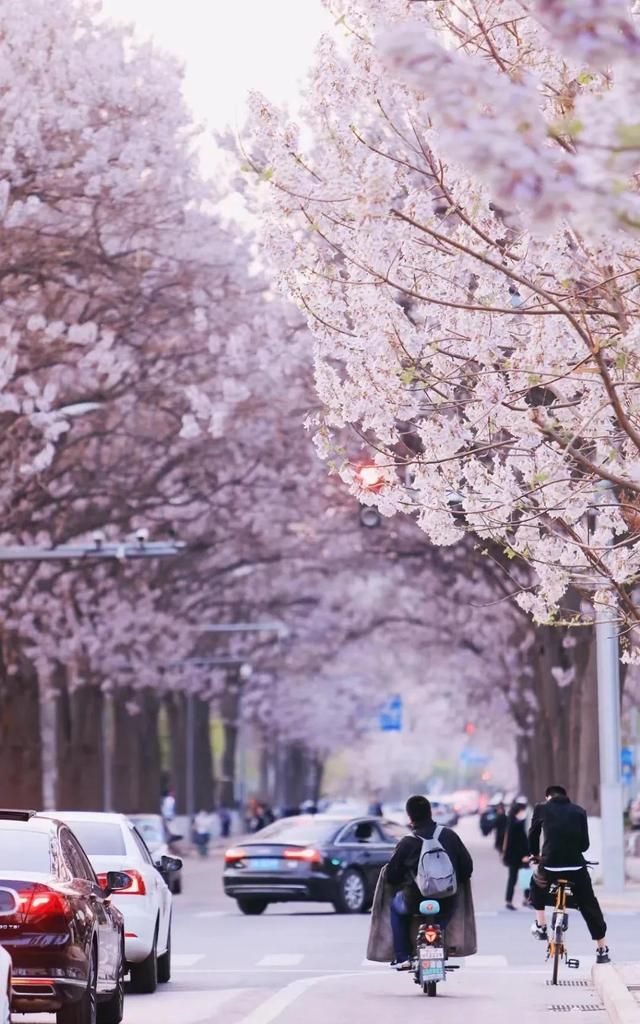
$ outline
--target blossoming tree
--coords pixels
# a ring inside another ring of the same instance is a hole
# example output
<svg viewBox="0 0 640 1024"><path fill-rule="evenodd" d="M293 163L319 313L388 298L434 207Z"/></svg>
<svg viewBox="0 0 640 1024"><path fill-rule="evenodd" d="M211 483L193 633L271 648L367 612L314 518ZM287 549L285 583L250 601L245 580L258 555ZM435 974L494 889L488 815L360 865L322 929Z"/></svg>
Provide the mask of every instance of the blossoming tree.
<svg viewBox="0 0 640 1024"><path fill-rule="evenodd" d="M455 544L462 527L534 567L536 585L516 594L520 604L542 622L555 616L572 584L600 605L615 603L621 620L635 627L639 615L633 592L640 564L638 501L640 493L640 408L638 404L638 151L636 104L640 24L625 0L463 0L416 4L406 0L326 0L338 19L337 37L323 39L306 97L305 131L261 96L254 96L244 161L262 212L263 239L281 288L297 301L316 339L316 384L324 409L316 419L316 445L359 494L363 493L343 443L346 426L362 438L384 472L385 485L363 497L386 515L408 511L435 544ZM590 615L585 606L570 613L579 619Z"/></svg>

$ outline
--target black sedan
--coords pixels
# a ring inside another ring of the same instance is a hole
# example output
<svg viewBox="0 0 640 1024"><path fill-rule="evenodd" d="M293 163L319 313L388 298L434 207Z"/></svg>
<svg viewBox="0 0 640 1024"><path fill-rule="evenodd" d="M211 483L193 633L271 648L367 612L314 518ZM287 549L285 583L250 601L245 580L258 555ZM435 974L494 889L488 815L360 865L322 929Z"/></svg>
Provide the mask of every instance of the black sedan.
<svg viewBox="0 0 640 1024"><path fill-rule="evenodd" d="M409 828L375 817L351 819L319 814L282 819L256 833L248 841L226 851L223 881L225 894L236 899L239 909L246 914L261 914L270 903L291 901L328 902L340 913L359 913L370 909L380 870L388 861L399 839L408 833Z"/></svg>
<svg viewBox="0 0 640 1024"><path fill-rule="evenodd" d="M58 1024L119 1024L123 1015L124 987L124 920L122 914L109 900L109 892L130 880L117 871L107 874L107 889L102 889L82 847L69 828L60 822L28 811L0 811L0 941L12 958L12 1010L23 1013L56 1012Z"/></svg>

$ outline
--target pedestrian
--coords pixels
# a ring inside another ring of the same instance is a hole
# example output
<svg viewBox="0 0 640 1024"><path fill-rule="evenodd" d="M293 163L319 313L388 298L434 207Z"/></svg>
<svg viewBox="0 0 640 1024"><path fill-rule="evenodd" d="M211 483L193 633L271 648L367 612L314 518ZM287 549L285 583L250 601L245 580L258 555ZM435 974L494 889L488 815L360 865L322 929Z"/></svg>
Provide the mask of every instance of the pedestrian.
<svg viewBox="0 0 640 1024"><path fill-rule="evenodd" d="M218 815L220 823L220 833L222 838L227 838L230 836L231 824L231 814L228 808L221 806L218 811Z"/></svg>
<svg viewBox="0 0 640 1024"><path fill-rule="evenodd" d="M169 787L162 799L160 809L165 829L166 836L169 837L172 835L172 824L175 818L176 806L175 792L172 787Z"/></svg>
<svg viewBox="0 0 640 1024"><path fill-rule="evenodd" d="M206 810L201 809L196 816L194 820L194 839L199 853L202 858L207 857L211 835L211 816Z"/></svg>
<svg viewBox="0 0 640 1024"><path fill-rule="evenodd" d="M506 893L506 909L512 911L516 910L513 900L515 890L520 870L529 863L529 850L526 829L526 816L527 804L516 799L509 812L504 840L503 861L508 870Z"/></svg>
<svg viewBox="0 0 640 1024"><path fill-rule="evenodd" d="M495 811L496 817L493 825L493 829L495 833L494 840L494 846L501 858L503 854L504 843L507 824L507 816L504 803L501 802L496 805Z"/></svg>

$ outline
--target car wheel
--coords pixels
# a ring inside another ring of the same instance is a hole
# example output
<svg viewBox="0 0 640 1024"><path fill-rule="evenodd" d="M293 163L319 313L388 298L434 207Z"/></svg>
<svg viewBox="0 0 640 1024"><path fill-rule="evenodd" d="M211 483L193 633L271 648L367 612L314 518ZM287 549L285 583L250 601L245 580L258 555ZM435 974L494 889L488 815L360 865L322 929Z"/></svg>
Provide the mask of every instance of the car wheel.
<svg viewBox="0 0 640 1024"><path fill-rule="evenodd" d="M243 914L250 915L259 915L263 913L268 905L268 900L257 899L239 898L237 902L238 907Z"/></svg>
<svg viewBox="0 0 640 1024"><path fill-rule="evenodd" d="M338 893L333 905L338 913L363 913L367 907L367 890L364 878L359 871L353 868L348 868L339 880Z"/></svg>
<svg viewBox="0 0 640 1024"><path fill-rule="evenodd" d="M167 948L165 953L158 957L158 983L166 983L170 981L171 975L171 922L170 920L168 933Z"/></svg>
<svg viewBox="0 0 640 1024"><path fill-rule="evenodd" d="M66 1005L57 1011L56 1018L57 1024L97 1024L97 955L94 947L91 959L89 977L87 986L80 1000L74 1003Z"/></svg>
<svg viewBox="0 0 640 1024"><path fill-rule="evenodd" d="M156 931L154 937L152 949L147 957L139 963L131 964L130 971L132 992L142 994L150 994L156 991L158 980L158 966L157 949L158 927L156 924Z"/></svg>
<svg viewBox="0 0 640 1024"><path fill-rule="evenodd" d="M116 986L112 995L108 1000L103 1003L98 1005L97 1012L97 1020L98 1024L120 1024L123 1018L124 1014L125 976L125 965L124 938L121 939L121 953L118 971L118 978Z"/></svg>

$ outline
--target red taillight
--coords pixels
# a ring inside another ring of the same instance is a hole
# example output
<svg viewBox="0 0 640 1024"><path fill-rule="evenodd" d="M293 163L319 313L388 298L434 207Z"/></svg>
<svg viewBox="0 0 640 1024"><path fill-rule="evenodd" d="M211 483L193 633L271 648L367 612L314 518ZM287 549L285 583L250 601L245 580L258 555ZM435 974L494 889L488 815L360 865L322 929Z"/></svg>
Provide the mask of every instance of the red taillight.
<svg viewBox="0 0 640 1024"><path fill-rule="evenodd" d="M146 894L146 887L142 876L136 869L123 869L121 873L126 874L130 880L128 885L111 890L114 893L120 895L142 895ZM107 873L99 873L97 876L101 888L107 889Z"/></svg>
<svg viewBox="0 0 640 1024"><path fill-rule="evenodd" d="M427 943L431 944L435 943L438 938L439 933L437 929L433 927L427 927L424 932L424 937Z"/></svg>
<svg viewBox="0 0 640 1024"><path fill-rule="evenodd" d="M296 849L286 849L283 855L285 859L303 861L309 863L321 863L322 857L318 850L311 848L300 848Z"/></svg>
<svg viewBox="0 0 640 1024"><path fill-rule="evenodd" d="M42 885L38 884L29 892L25 891L18 894L21 909L25 915L25 927L44 931L66 931L71 913L69 902L63 895Z"/></svg>
<svg viewBox="0 0 640 1024"><path fill-rule="evenodd" d="M234 863L243 860L248 856L247 851L241 848L230 848L225 853L225 863Z"/></svg>

